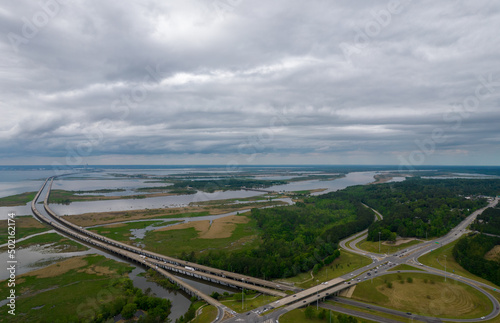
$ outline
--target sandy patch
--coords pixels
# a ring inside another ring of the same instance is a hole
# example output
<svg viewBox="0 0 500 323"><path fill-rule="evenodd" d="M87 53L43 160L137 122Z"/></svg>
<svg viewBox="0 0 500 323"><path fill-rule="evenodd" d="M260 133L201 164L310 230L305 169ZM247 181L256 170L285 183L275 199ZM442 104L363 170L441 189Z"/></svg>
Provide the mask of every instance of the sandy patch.
<svg viewBox="0 0 500 323"><path fill-rule="evenodd" d="M410 242L410 241L417 240L416 238L399 238L395 240L397 241L393 243L391 242L382 242L383 245L394 246L398 246L402 244Z"/></svg>
<svg viewBox="0 0 500 323"><path fill-rule="evenodd" d="M489 251L485 254L484 258L488 260L496 261L500 261L500 245L496 245Z"/></svg>
<svg viewBox="0 0 500 323"><path fill-rule="evenodd" d="M75 257L68 259L62 261L40 269L24 274L27 276L36 276L39 278L43 278L54 277L65 273L73 269L80 268L87 265L87 261L84 260L82 255L81 257Z"/></svg>
<svg viewBox="0 0 500 323"><path fill-rule="evenodd" d="M236 224L247 223L249 222L249 218L245 216L233 215L213 220L211 226L209 220L187 222L155 230L156 231L166 231L183 229L190 228L194 228L198 233L198 237L202 239L208 239L227 238L231 236L236 227Z"/></svg>
<svg viewBox="0 0 500 323"><path fill-rule="evenodd" d="M375 181L370 183L371 184L380 184L385 183L393 179L393 177L388 175L375 175L374 177Z"/></svg>
<svg viewBox="0 0 500 323"><path fill-rule="evenodd" d="M206 239L227 238L231 236L236 227L236 224L245 223L249 223L249 218L245 216L232 215L214 220L208 231L199 235L200 238Z"/></svg>

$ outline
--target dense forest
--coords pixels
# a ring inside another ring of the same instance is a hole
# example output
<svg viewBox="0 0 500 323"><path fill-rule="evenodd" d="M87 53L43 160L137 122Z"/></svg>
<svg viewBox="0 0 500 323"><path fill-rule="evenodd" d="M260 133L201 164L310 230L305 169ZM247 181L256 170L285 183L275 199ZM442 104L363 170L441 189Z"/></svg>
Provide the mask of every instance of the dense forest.
<svg viewBox="0 0 500 323"><path fill-rule="evenodd" d="M500 191L500 180L450 179L439 180L431 179L410 178L402 182L350 187L343 191L348 194L379 211L384 216L384 220L373 223L369 229L368 240L375 241L379 239L379 232L381 232L381 240L394 240L396 236L421 238L441 236L445 234L475 210L488 204L486 200L477 196L482 195L496 196Z"/></svg>
<svg viewBox="0 0 500 323"><path fill-rule="evenodd" d="M489 208L485 210L482 214L478 215L475 221L471 226L472 229L479 231L483 233L487 233L496 235L500 235L500 207L498 206L494 208Z"/></svg>
<svg viewBox="0 0 500 323"><path fill-rule="evenodd" d="M233 271L257 277L273 278L288 277L313 269L317 270L323 266L332 262L340 254L337 249L339 240L366 228L373 222L374 212L340 192L309 198L304 201L291 206L262 209L253 209L251 215L256 221L258 227L261 231L261 244L255 249L248 251L237 251L230 253L222 251L214 251L201 255L196 259L190 259L206 265Z"/></svg>
<svg viewBox="0 0 500 323"><path fill-rule="evenodd" d="M458 241L458 242L453 249L453 255L458 263L468 271L478 276L488 280L500 286L500 263L497 261L489 260L485 259L486 253L492 249L496 245L500 245L500 238L496 237L488 236L481 234L476 234L478 235L466 237Z"/></svg>

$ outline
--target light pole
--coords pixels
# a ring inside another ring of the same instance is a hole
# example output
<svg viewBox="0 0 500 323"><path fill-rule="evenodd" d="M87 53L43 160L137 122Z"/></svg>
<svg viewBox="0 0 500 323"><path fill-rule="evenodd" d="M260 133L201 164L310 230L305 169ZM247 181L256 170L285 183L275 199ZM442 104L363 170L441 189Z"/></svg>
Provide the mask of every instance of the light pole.
<svg viewBox="0 0 500 323"><path fill-rule="evenodd" d="M446 275L447 277L446 272L446 265L447 255L444 255L445 259L445 283L446 281Z"/></svg>
<svg viewBox="0 0 500 323"><path fill-rule="evenodd" d="M320 281L316 280L317 284L317 312L319 309L319 301L318 297L319 291L319 286L318 282Z"/></svg>
<svg viewBox="0 0 500 323"><path fill-rule="evenodd" d="M242 289L242 310L244 310L244 286ZM246 279L242 278L242 282L244 282L244 280Z"/></svg>
<svg viewBox="0 0 500 323"><path fill-rule="evenodd" d="M378 234L379 232L379 255L381 251L380 249L381 247L380 241L381 233L379 230Z"/></svg>

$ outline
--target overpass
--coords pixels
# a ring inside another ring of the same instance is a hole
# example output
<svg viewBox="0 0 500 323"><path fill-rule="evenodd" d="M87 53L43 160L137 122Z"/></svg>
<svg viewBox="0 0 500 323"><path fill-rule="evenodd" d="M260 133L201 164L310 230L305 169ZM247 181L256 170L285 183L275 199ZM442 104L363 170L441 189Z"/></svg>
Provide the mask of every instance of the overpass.
<svg viewBox="0 0 500 323"><path fill-rule="evenodd" d="M244 317L246 322L273 322L281 315L294 309L309 305L327 297L329 297L337 294L344 289L352 287L355 283L349 283L344 279L339 277L320 284L292 295L289 295L283 298L253 310ZM242 317L241 315L233 317L224 322L242 322ZM265 313L272 310L272 312L267 315Z"/></svg>

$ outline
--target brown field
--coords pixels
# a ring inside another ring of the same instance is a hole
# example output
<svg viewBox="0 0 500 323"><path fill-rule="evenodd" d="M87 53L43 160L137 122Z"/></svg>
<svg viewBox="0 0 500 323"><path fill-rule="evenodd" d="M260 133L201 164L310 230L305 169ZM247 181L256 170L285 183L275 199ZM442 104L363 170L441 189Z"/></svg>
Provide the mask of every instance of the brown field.
<svg viewBox="0 0 500 323"><path fill-rule="evenodd" d="M75 224L83 227L124 221L150 219L160 217L182 215L187 213L208 212L208 215L216 215L236 211L246 210L256 206L258 204L248 203L249 204L230 205L218 207L214 206L200 206L157 209L151 209L135 210L108 212L90 213L75 215L65 216L65 219ZM274 201L270 202L259 202L257 207L286 204L286 203L279 201Z"/></svg>
<svg viewBox="0 0 500 323"><path fill-rule="evenodd" d="M17 228L45 228L45 226L41 223L31 216L20 216L15 218ZM8 224L7 226L8 221L6 220L0 220L0 228L7 228Z"/></svg>
<svg viewBox="0 0 500 323"><path fill-rule="evenodd" d="M244 223L248 223L250 219L245 216L232 215L214 220L211 225L209 220L187 222L155 230L156 231L164 231L177 230L189 228L194 228L198 233L198 237L202 239L208 239L227 238L231 236L236 227L236 224Z"/></svg>
<svg viewBox="0 0 500 323"><path fill-rule="evenodd" d="M225 217L214 220L208 231L204 232L205 233L200 234L200 238L206 239L225 238L231 237L232 234L236 227L236 224L244 223L248 223L250 219L245 216L241 216L233 215L231 216Z"/></svg>
<svg viewBox="0 0 500 323"><path fill-rule="evenodd" d="M77 257L73 257L51 265L34 271L32 271L24 275L32 276L36 276L39 278L43 278L54 277L65 273L70 270L79 268L87 265L87 261L83 259L85 256L81 256Z"/></svg>
<svg viewBox="0 0 500 323"><path fill-rule="evenodd" d="M66 259L61 261L40 269L32 271L23 275L32 276L36 276L39 278L44 278L55 277L65 273L73 269L81 268L87 266L87 262L84 258L87 256L79 256ZM84 272L90 274L95 274L101 276L115 273L115 270L110 269L109 267L93 265L87 268L78 270L78 272Z"/></svg>
<svg viewBox="0 0 500 323"><path fill-rule="evenodd" d="M500 245L496 245L489 251L485 254L484 258L488 260L496 261L500 261Z"/></svg>

